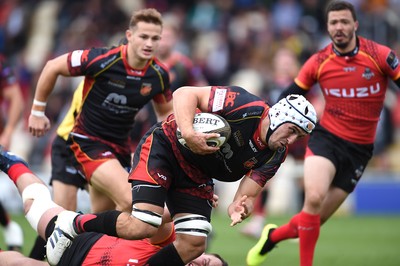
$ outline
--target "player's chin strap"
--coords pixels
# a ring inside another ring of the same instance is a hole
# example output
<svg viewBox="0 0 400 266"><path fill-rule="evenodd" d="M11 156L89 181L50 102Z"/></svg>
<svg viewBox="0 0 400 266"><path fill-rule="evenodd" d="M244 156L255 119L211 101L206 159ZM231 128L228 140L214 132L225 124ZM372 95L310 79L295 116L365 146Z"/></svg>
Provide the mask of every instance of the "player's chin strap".
<svg viewBox="0 0 400 266"><path fill-rule="evenodd" d="M27 212L25 216L28 221L33 229L37 231L37 227L40 219L45 212L50 209L56 207L61 207L52 201L50 192L48 188L43 184L37 183L33 183L25 188L22 193L22 199L24 204L28 200L33 200L32 204L29 211Z"/></svg>
<svg viewBox="0 0 400 266"><path fill-rule="evenodd" d="M212 231L212 226L209 222L205 216L192 214L191 215L187 215L174 219L175 229L175 233L187 234L195 236L200 236L207 237Z"/></svg>

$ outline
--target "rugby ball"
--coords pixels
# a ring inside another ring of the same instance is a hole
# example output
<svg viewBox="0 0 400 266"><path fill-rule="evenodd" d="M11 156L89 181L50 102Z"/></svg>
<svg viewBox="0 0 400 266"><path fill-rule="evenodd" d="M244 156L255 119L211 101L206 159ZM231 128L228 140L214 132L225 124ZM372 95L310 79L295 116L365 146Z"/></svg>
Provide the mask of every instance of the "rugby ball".
<svg viewBox="0 0 400 266"><path fill-rule="evenodd" d="M212 138L207 140L207 145L215 147L219 147L226 143L229 138L231 134L231 130L230 126L226 120L222 117L218 115L210 113L197 113L194 118L193 127L196 132L209 133L219 133L220 137L216 138ZM181 135L179 128L177 130L177 137L179 141L182 145L186 147L186 141Z"/></svg>

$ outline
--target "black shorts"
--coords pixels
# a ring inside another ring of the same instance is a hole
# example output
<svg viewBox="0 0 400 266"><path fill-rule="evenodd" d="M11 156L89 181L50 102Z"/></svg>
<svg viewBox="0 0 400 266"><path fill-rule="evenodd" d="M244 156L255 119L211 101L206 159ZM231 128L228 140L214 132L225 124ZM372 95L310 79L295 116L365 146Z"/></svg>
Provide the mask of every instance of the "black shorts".
<svg viewBox="0 0 400 266"><path fill-rule="evenodd" d="M132 193L132 198L133 204L140 202L150 203L162 207L166 204L171 215L171 217L179 213L188 213L201 215L206 217L210 223L211 218L212 204L209 200L205 199L186 193L178 191L172 188L167 191L164 187L160 186L154 186L153 184L143 181L135 181L131 181L133 186ZM140 187L140 189L134 189L136 188Z"/></svg>
<svg viewBox="0 0 400 266"><path fill-rule="evenodd" d="M173 148L158 124L148 131L139 144L135 152L132 164L132 170L129 175L129 180L132 184L132 198L133 204L140 202L145 202L163 207L165 201L172 216L178 213L189 213L202 215L210 219L211 209L212 209L210 201L213 195L213 189L214 185L212 179L208 178L204 183L196 183L189 177L187 169L183 169L173 154Z"/></svg>
<svg viewBox="0 0 400 266"><path fill-rule="evenodd" d="M312 154L324 157L330 160L334 165L336 169L336 173L332 182L333 186L338 187L349 193L351 193L355 188L372 156L373 150L373 144L365 144L367 145L353 143L342 139L334 135L318 124L313 131L308 142L307 153L311 152Z"/></svg>
<svg viewBox="0 0 400 266"><path fill-rule="evenodd" d="M107 144L97 139L94 139L74 133L71 133L67 141L67 145L74 155L70 157L72 160L74 166L84 175L86 180L90 183L90 179L93 173L97 168L108 160L117 159L125 170L130 171L131 161L131 153L129 147L123 150L117 145Z"/></svg>
<svg viewBox="0 0 400 266"><path fill-rule="evenodd" d="M51 155L51 162L52 166L50 184L51 186L53 179L69 185L73 185L81 189L85 189L87 182L84 177L73 165L71 159L72 153L69 149L65 140L61 137L57 135L54 140L52 144Z"/></svg>

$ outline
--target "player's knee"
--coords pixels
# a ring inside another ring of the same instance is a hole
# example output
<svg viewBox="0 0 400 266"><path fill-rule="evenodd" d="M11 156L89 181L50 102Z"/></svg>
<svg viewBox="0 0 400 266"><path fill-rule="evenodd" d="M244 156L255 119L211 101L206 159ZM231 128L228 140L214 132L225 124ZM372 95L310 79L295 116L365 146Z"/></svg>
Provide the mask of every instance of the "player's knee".
<svg viewBox="0 0 400 266"><path fill-rule="evenodd" d="M306 195L305 205L306 203L307 207L314 209L319 209L323 201L324 197L319 193L311 192Z"/></svg>
<svg viewBox="0 0 400 266"><path fill-rule="evenodd" d="M127 225L120 227L123 228L123 232L118 232L119 236L125 239L132 240L140 239L149 238L153 237L157 232L158 228L148 224L136 218L132 217L131 218L129 224L125 224Z"/></svg>
<svg viewBox="0 0 400 266"><path fill-rule="evenodd" d="M194 258L200 255L205 252L206 246L206 242L207 236L212 232L212 227L207 218L201 215L197 215L191 214L192 215L187 215L174 219L175 229L177 242L176 240L177 247L181 246L182 249L177 248L180 250L186 250L188 254L192 254Z"/></svg>
<svg viewBox="0 0 400 266"><path fill-rule="evenodd" d="M204 253L206 249L206 238L202 237L184 234L177 234L176 237L174 244L177 249L185 253L185 254L182 255L189 260L192 260L197 257Z"/></svg>

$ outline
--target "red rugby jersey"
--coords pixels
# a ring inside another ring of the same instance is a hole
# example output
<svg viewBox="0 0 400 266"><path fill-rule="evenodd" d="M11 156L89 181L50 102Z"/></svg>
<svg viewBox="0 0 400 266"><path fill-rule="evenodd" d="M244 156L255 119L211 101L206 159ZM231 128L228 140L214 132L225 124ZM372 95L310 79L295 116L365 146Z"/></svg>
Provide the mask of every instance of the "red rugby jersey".
<svg viewBox="0 0 400 266"><path fill-rule="evenodd" d="M300 71L295 80L296 84L305 90L309 90L314 84L318 82L325 99L325 108L320 121L321 125L335 135L352 142L360 144L370 144L374 142L376 129L383 103L388 83L388 77L396 81L400 76L400 69L398 57L389 48L385 46L364 38L358 36L358 48L351 55L347 56L340 55L334 52L332 43L309 58Z"/></svg>
<svg viewBox="0 0 400 266"><path fill-rule="evenodd" d="M136 240L130 240L104 235L92 246L82 263L82 266L103 265L108 265L112 266L119 265L144 266L148 259L162 248L171 243L175 240L175 232L173 231L171 235L164 241L156 245L151 244L148 239Z"/></svg>

